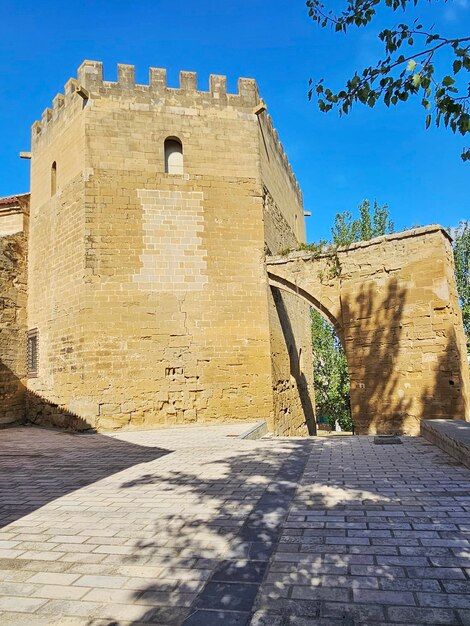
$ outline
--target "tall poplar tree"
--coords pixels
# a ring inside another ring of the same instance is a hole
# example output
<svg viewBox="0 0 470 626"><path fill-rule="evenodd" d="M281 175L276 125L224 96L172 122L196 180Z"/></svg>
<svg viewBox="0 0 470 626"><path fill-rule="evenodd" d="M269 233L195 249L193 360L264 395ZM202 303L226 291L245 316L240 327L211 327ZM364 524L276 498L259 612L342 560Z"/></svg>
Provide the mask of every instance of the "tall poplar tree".
<svg viewBox="0 0 470 626"><path fill-rule="evenodd" d="M453 244L455 269L456 280L460 303L462 310L464 328L467 338L467 350L470 354L470 223L467 221L461 221L459 225L453 234L454 240Z"/></svg>
<svg viewBox="0 0 470 626"><path fill-rule="evenodd" d="M350 385L346 355L343 347L333 328L317 311L312 310L312 338L314 358L314 380L316 400L317 419L327 419L332 428L337 421L343 430L352 430L349 395ZM331 230L332 234L332 243L336 246L347 246L357 241L366 240L393 232L393 223L390 218L387 205L380 206L375 200L372 208L369 200L364 200L359 207L359 217L354 220L350 212L338 213L335 218L334 225Z"/></svg>

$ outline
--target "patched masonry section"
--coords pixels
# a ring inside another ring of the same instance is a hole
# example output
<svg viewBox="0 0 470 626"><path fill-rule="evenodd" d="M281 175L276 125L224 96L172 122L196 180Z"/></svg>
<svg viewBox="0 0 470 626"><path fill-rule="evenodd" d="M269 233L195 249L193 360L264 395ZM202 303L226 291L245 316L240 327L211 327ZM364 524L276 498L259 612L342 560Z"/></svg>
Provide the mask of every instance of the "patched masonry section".
<svg viewBox="0 0 470 626"><path fill-rule="evenodd" d="M143 208L143 252L140 258L142 265L141 269L133 278L142 290L152 290L177 292L200 291L208 281L206 260L207 254L202 245L203 241L202 236L204 224L202 200L203 192L166 191L141 189L137 192Z"/></svg>

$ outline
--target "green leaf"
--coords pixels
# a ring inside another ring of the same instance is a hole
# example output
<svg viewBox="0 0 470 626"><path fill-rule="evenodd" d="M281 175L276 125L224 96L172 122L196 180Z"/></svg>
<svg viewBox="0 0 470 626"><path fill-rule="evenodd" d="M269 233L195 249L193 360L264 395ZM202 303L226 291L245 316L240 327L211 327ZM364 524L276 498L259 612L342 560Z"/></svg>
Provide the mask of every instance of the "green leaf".
<svg viewBox="0 0 470 626"><path fill-rule="evenodd" d="M410 59L407 65L407 70L411 72L413 72L416 66L416 62L414 59Z"/></svg>
<svg viewBox="0 0 470 626"><path fill-rule="evenodd" d="M442 82L443 85L446 86L450 86L454 84L455 83L455 79L450 76L445 76Z"/></svg>
<svg viewBox="0 0 470 626"><path fill-rule="evenodd" d="M426 117L426 129L428 129L430 125L431 121L431 114L428 114Z"/></svg>

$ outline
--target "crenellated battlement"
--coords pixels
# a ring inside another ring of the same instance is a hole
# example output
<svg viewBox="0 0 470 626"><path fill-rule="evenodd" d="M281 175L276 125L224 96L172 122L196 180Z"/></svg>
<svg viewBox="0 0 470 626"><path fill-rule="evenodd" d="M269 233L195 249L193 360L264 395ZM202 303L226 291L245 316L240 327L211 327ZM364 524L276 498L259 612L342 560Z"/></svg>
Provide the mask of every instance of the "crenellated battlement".
<svg viewBox="0 0 470 626"><path fill-rule="evenodd" d="M120 92L122 90L134 90L141 94L146 92L163 95L168 94L177 96L196 95L203 100L211 101L206 97L210 96L212 103L215 99L221 103L250 108L254 107L260 101L255 79L239 78L238 83L238 91L235 95L227 93L227 80L225 75L209 75L209 91L199 91L197 85L197 76L196 72L181 71L179 76L180 82L179 88L171 88L167 86L166 69L149 67L149 82L147 86L135 83L135 65L118 64L118 78L117 82L104 81L103 76L103 63L95 61L84 61L78 69L78 83L92 93L101 93L105 90Z"/></svg>
<svg viewBox="0 0 470 626"><path fill-rule="evenodd" d="M103 64L97 61L85 60L77 70L77 79L71 78L64 87L64 94L60 93L53 99L53 107L44 109L40 121L33 122L32 131L32 143L58 118L62 116L63 112L70 109L72 104L77 107L77 101L83 105L87 100L105 97L134 100L139 103L155 105L166 103L177 105L178 101L186 99L185 105L208 106L226 106L252 113L254 108L260 101L257 85L254 79L238 78L238 93L232 94L227 92L227 77L222 75L209 75L209 91L198 91L196 72L181 71L179 77L180 84L178 88L167 87L166 69L149 67L149 84L139 84L135 83L135 66L125 64L118 64L118 82L107 81L103 80Z"/></svg>
<svg viewBox="0 0 470 626"><path fill-rule="evenodd" d="M257 108L264 104L260 97L255 79L239 78L237 93L227 93L227 77L223 75L209 75L209 91L198 91L198 78L195 72L181 71L179 75L179 87L168 87L166 69L150 67L148 84L138 84L135 80L135 66L126 64L117 64L117 82L103 80L103 65L100 61L85 60L78 69L76 78L70 78L64 86L64 93L59 93L53 98L52 107L47 107L43 112L40 121L36 121L32 127L32 147L48 135L47 130L66 115L72 116L79 113L89 102L105 98L124 102L141 109L157 107L164 105L180 107L197 107L220 110L227 107L246 113L258 113L261 125L269 135L271 147L278 155L299 198L301 197L300 189L272 120L263 107L257 112Z"/></svg>
<svg viewBox="0 0 470 626"><path fill-rule="evenodd" d="M273 143L277 147L277 152L287 174L298 197L300 202L302 202L302 193L298 182L293 171L282 143L279 137L278 132L275 127L271 116L266 112L264 117L265 123L265 127L270 135Z"/></svg>
<svg viewBox="0 0 470 626"><path fill-rule="evenodd" d="M31 136L32 144L33 146L38 138L43 132L53 121L62 116L63 111L70 108L70 104L74 101L77 96L75 96L78 89L78 81L71 77L64 86L64 94L58 93L53 99L52 108L48 107L43 111L40 122L39 119L33 123L31 130Z"/></svg>

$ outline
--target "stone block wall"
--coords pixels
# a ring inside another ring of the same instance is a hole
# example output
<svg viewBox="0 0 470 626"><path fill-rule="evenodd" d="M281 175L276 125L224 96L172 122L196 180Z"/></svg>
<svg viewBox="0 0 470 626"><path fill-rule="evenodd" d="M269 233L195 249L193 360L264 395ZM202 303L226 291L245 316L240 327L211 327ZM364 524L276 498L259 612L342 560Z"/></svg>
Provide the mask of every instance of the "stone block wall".
<svg viewBox="0 0 470 626"><path fill-rule="evenodd" d="M148 85L135 85L133 66L118 66L118 83L103 81L101 63L86 61L38 122L32 127L31 208L29 232L27 226L26 196L16 197L17 207L0 201L0 277L3 308L0 312L2 425L23 419L65 427L107 430L230 420L266 420L275 435L303 435L315 432L310 306L316 307L332 322L345 346L351 377L351 406L358 433L418 433L421 418L470 419L468 366L449 237L441 227L427 227L355 244L331 257L297 253L285 258L268 257L266 274L265 257L299 245L305 238L301 192L253 80L240 79L237 94L227 94L225 77L211 75L209 92L198 91L196 74L181 72L179 90L166 87L165 71L152 68ZM164 140L177 138L183 146L183 174L165 173ZM26 380L26 331L38 332L38 374Z"/></svg>
<svg viewBox="0 0 470 626"><path fill-rule="evenodd" d="M27 226L29 196L25 194L23 196L3 199L1 203L0 220L0 233L7 233L11 231L13 215L18 233L0 235L0 427L23 422L25 418L26 345L27 254L27 230L23 230L23 224Z"/></svg>
<svg viewBox="0 0 470 626"><path fill-rule="evenodd" d="M273 394L273 419L269 430L280 436L301 436L315 433L315 411L311 333L310 306L298 297L271 287L269 295L269 324L270 332ZM302 196L270 117L265 113L258 115L260 142L260 164L263 187L264 215L264 236L268 254L277 254L287 249L296 249L305 239L305 227Z"/></svg>
<svg viewBox="0 0 470 626"><path fill-rule="evenodd" d="M38 378L30 379L27 386L38 395L100 430L209 421L272 419L273 409L267 284L264 266L263 186L260 168L258 122L253 110L258 101L255 81L240 79L238 94L226 94L224 77L211 77L209 93L197 91L195 74L181 73L181 89L166 88L163 70L150 70L150 85L135 85L131 66L119 66L119 83L103 82L100 63L86 61L79 70L80 97L75 81L69 81L64 100L56 97L54 110L44 112L42 123L33 126L30 290L28 326L39 329L40 360ZM183 144L184 175L165 174L164 143L167 137L177 137ZM50 167L57 163L57 192L50 198ZM50 250L49 259L41 259L44 248Z"/></svg>
<svg viewBox="0 0 470 626"><path fill-rule="evenodd" d="M55 97L53 110L46 109L40 122L34 123L32 130L31 174L31 199L28 253L28 330L38 329L38 375L28 379L28 388L31 392L31 401L28 411L28 420L57 425L54 416L74 412L72 400L83 380L80 361L85 353L84 333L85 317L85 184L90 172L86 169L87 157L86 140L84 130L83 101L75 92L76 81L68 81L64 97ZM55 164L56 190L52 189L52 165Z"/></svg>
<svg viewBox="0 0 470 626"><path fill-rule="evenodd" d="M470 419L470 391L461 313L455 283L451 243L444 229L428 227L354 245L349 252L341 255L341 285L342 321L351 380L351 393L353 417L360 431L386 433L401 432L418 435L422 418Z"/></svg>
<svg viewBox="0 0 470 626"><path fill-rule="evenodd" d="M24 232L27 225L29 204L29 194L21 194L16 196L8 197L0 199L0 237L11 235Z"/></svg>
<svg viewBox="0 0 470 626"><path fill-rule="evenodd" d="M307 253L294 253L288 257L268 259L268 268L271 284L313 304L334 324L345 346L351 382L351 409L357 432L361 434L392 433L419 434L421 419L441 418L470 420L470 385L461 312L456 289L451 241L446 231L438 226L430 226L358 243L338 251L336 257L324 256L318 259Z"/></svg>
<svg viewBox="0 0 470 626"><path fill-rule="evenodd" d="M421 420L421 430L420 434L429 441L440 448L449 455L453 457L457 462L456 464L461 463L470 469L470 422L462 420L432 419L434 420Z"/></svg>

